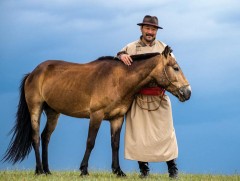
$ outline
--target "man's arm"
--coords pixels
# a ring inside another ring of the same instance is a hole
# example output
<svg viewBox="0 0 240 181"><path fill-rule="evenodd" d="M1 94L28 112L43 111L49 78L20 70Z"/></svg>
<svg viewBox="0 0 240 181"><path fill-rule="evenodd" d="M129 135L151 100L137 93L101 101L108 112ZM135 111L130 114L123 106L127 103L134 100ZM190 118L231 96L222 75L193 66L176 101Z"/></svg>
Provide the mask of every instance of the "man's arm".
<svg viewBox="0 0 240 181"><path fill-rule="evenodd" d="M129 56L126 51L121 51L117 53L117 57L123 62L125 63L123 64L130 66L133 61L131 57L130 58L130 54Z"/></svg>

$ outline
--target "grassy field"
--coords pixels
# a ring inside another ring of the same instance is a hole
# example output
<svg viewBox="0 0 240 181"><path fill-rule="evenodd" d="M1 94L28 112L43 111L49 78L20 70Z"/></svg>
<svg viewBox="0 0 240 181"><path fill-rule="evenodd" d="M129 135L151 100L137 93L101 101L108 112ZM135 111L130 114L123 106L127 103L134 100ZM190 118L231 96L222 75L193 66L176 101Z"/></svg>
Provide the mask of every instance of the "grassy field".
<svg viewBox="0 0 240 181"><path fill-rule="evenodd" d="M127 173L127 177L123 178L119 178L109 172L91 172L89 176L81 177L80 176L80 172L76 171L60 171L56 172L56 171L52 172L52 175L42 175L38 176L34 174L34 171L0 171L0 181L32 181L30 180L38 181L74 181L78 180L87 181L96 181L100 180L107 181L124 181L141 180L152 181L159 180L163 181L166 180L170 180L167 174L152 174L146 179L140 179L138 173ZM179 174L179 179L177 180L188 181L240 181L240 175L208 175L186 174Z"/></svg>

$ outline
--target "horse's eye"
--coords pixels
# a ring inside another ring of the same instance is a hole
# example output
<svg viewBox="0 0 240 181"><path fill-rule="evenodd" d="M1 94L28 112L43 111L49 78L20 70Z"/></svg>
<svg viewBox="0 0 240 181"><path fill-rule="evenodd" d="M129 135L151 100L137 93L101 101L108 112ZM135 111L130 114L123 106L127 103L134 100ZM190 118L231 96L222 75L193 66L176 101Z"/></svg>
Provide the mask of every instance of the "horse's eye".
<svg viewBox="0 0 240 181"><path fill-rule="evenodd" d="M178 67L174 67L173 68L175 71L179 71L179 68Z"/></svg>

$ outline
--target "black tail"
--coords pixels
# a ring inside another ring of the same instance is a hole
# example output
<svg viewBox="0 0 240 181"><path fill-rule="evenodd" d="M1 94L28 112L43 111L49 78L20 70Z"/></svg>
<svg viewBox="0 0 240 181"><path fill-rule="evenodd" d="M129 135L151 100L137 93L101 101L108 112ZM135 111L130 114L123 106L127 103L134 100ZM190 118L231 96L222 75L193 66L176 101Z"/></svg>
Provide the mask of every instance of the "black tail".
<svg viewBox="0 0 240 181"><path fill-rule="evenodd" d="M26 80L29 75L30 74L26 74L22 80L20 87L20 98L18 106L18 110L16 116L16 120L15 125L10 132L10 134L13 134L9 145L4 157L3 157L2 161L8 161L13 163L14 165L16 162L20 162L23 161L26 156L30 153L32 146L31 148L32 142L32 131L30 115L26 101L25 96L24 85Z"/></svg>

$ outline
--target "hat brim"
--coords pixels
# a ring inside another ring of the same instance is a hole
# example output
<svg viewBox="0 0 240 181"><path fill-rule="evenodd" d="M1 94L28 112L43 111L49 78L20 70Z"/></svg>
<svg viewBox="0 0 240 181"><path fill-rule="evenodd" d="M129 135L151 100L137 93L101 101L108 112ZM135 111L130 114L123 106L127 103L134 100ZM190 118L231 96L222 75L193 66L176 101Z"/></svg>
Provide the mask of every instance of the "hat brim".
<svg viewBox="0 0 240 181"><path fill-rule="evenodd" d="M157 24L147 23L138 23L137 25L141 26L146 25L154 26L155 27L159 29L163 29L163 28L156 25Z"/></svg>

